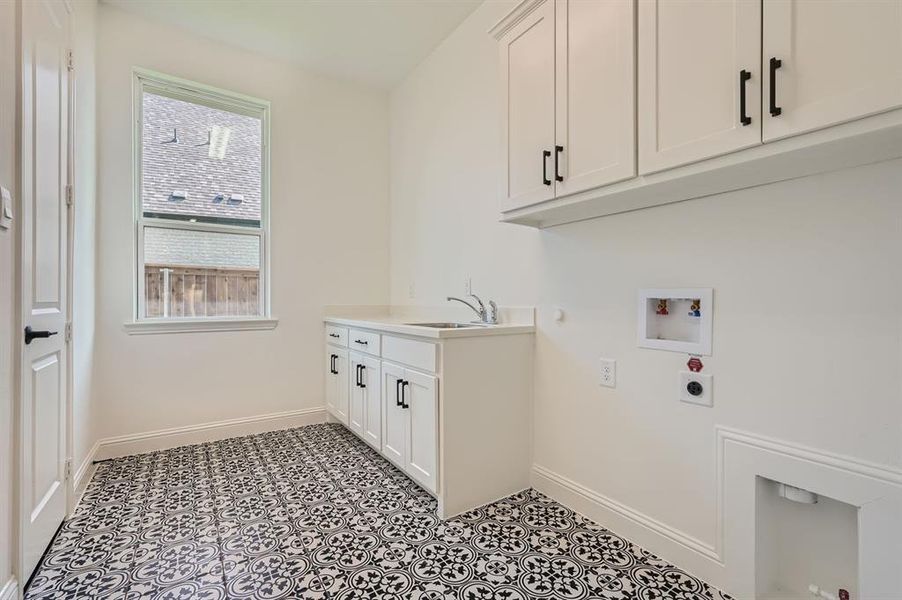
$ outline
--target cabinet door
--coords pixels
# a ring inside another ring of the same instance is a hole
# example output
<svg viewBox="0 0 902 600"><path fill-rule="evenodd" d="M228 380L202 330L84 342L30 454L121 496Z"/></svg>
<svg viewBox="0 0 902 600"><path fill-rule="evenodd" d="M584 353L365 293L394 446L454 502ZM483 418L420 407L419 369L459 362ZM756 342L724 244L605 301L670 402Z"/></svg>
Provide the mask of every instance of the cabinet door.
<svg viewBox="0 0 902 600"><path fill-rule="evenodd" d="M639 63L638 80L639 172L645 174L693 162L756 145L761 143L760 65L761 61L761 0L640 0L638 10Z"/></svg>
<svg viewBox="0 0 902 600"><path fill-rule="evenodd" d="M349 380L348 380L349 392L348 428L360 437L364 437L365 407L365 388L361 387L362 355L355 352L349 352Z"/></svg>
<svg viewBox="0 0 902 600"><path fill-rule="evenodd" d="M404 368L383 361L382 366L382 401L383 412L382 423L383 427L382 436L382 455L402 469L406 470L409 425L409 414L402 406L401 399L401 385L405 378Z"/></svg>
<svg viewBox="0 0 902 600"><path fill-rule="evenodd" d="M409 447L407 461L407 473L422 486L433 493L437 493L438 443L438 386L436 377L407 370L402 388L403 396L402 400L409 414Z"/></svg>
<svg viewBox="0 0 902 600"><path fill-rule="evenodd" d="M500 43L501 61L503 139L504 158L503 203L502 210L508 210L551 199L554 195L553 155L554 145L554 68L555 36L553 0L546 0L503 36Z"/></svg>
<svg viewBox="0 0 902 600"><path fill-rule="evenodd" d="M763 63L766 75L764 86L764 140L768 141L870 115L902 106L902 2L895 0L838 0L814 2L807 0L764 0ZM774 64L774 88L771 90L771 58L781 62Z"/></svg>
<svg viewBox="0 0 902 600"><path fill-rule="evenodd" d="M363 437L365 441L378 450L381 450L383 408L382 407L381 361L368 357L363 357L361 361L362 366L361 375L364 408Z"/></svg>
<svg viewBox="0 0 902 600"><path fill-rule="evenodd" d="M347 426L349 422L348 416L349 400L349 378L348 361L349 357L347 349L337 348L332 347L330 352L336 356L334 363L336 373L332 374L333 381L332 412L333 416Z"/></svg>
<svg viewBox="0 0 902 600"><path fill-rule="evenodd" d="M635 133L635 9L633 0L556 0L556 145L554 158L557 196L575 193L636 176Z"/></svg>

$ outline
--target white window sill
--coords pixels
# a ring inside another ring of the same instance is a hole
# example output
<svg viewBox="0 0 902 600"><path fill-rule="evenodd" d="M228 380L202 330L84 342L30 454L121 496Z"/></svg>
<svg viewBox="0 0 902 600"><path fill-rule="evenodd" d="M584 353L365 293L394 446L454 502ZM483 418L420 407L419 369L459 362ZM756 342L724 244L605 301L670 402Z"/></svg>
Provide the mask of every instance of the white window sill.
<svg viewBox="0 0 902 600"><path fill-rule="evenodd" d="M157 319L128 322L124 324L125 331L130 335L159 334L165 334L195 332L216 332L262 330L271 330L277 327L279 319L263 317L254 317L250 318L189 318Z"/></svg>

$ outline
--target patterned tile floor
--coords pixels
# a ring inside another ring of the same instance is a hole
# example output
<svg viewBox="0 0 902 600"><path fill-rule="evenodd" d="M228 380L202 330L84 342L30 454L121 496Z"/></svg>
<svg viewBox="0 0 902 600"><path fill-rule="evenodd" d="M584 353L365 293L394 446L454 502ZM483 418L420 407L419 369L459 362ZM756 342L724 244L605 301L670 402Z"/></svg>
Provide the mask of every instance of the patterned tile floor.
<svg viewBox="0 0 902 600"><path fill-rule="evenodd" d="M533 490L526 491L442 523L435 515L435 500L341 426L324 424L123 458L101 464L73 518L65 523L30 584L25 598L84 598L189 600L305 598L403 600L659 599L716 600L729 597Z"/></svg>

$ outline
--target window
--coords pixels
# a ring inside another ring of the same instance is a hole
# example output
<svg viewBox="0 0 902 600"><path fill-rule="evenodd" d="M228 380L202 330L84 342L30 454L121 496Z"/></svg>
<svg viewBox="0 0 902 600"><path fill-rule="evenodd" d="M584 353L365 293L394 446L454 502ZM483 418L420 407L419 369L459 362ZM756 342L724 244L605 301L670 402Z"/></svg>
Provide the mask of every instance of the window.
<svg viewBox="0 0 902 600"><path fill-rule="evenodd" d="M269 316L268 279L268 129L269 103L142 70L135 72L137 247L136 317L138 322L211 321L260 319Z"/></svg>

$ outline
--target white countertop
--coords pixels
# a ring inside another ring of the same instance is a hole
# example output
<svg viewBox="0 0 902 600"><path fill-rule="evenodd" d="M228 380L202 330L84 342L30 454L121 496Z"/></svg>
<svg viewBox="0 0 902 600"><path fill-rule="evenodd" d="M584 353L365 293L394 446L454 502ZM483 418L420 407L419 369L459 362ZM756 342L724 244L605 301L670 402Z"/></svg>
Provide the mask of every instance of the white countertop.
<svg viewBox="0 0 902 600"><path fill-rule="evenodd" d="M437 318L432 310L418 314L416 309L405 308L402 315L394 311L388 311L382 314L347 314L352 312L365 313L369 311L341 311L324 316L324 322L341 326L434 339L477 337L495 335L534 334L535 328L531 309L502 309L500 323L493 325L473 324L476 326L463 328L438 328L418 326L414 323L447 322L470 323L470 319L462 319L452 313L451 318Z"/></svg>

